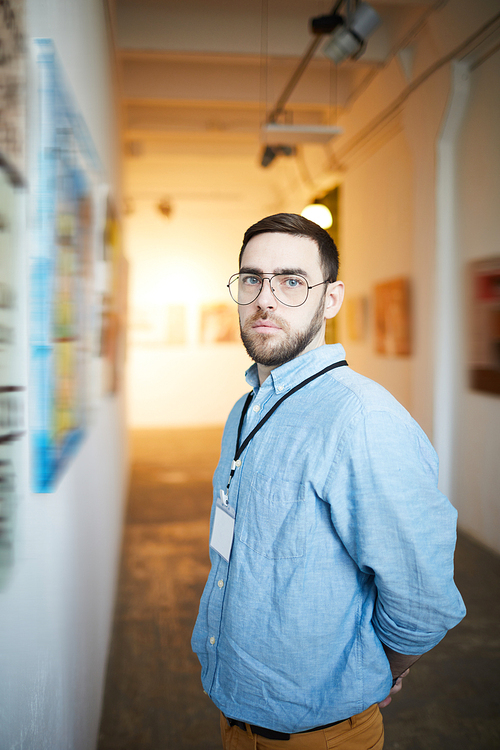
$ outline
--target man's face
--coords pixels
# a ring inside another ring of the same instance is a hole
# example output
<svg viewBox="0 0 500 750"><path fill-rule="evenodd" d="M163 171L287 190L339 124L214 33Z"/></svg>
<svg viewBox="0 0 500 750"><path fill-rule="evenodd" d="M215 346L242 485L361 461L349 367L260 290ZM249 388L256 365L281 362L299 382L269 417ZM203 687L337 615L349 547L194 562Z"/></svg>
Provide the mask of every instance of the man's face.
<svg viewBox="0 0 500 750"><path fill-rule="evenodd" d="M269 282L265 280L260 294L254 302L239 308L241 337L248 354L255 362L266 367L274 368L324 343L325 307L327 303L325 296L326 284L311 289L305 303L297 307L289 307L279 302L272 293ZM243 253L240 271L269 275L277 273L288 273L299 274L305 277L309 285L318 284L324 280L320 263L318 247L312 239L280 233L264 233L256 236L249 241Z"/></svg>

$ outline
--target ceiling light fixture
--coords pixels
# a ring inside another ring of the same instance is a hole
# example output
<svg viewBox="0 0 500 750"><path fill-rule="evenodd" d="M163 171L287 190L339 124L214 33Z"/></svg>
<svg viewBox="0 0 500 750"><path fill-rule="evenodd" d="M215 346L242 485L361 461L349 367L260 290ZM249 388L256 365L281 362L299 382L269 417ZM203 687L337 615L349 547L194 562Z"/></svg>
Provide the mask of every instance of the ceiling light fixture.
<svg viewBox="0 0 500 750"><path fill-rule="evenodd" d="M278 155L291 156L296 154L296 149L294 146L282 145L267 145L264 149L262 154L261 161L261 167L268 167L271 163Z"/></svg>
<svg viewBox="0 0 500 750"><path fill-rule="evenodd" d="M337 126L325 125L308 125L277 123L265 123L262 128L262 138L268 144L276 144L283 145L287 144L310 143L325 143L343 132L342 128Z"/></svg>
<svg viewBox="0 0 500 750"><path fill-rule="evenodd" d="M311 142L327 142L333 137L342 133L342 129L335 126L318 126L279 123L278 119L284 114L286 104L312 58L322 43L325 36L330 36L323 53L337 64L350 57L355 59L364 53L367 37L382 23L379 14L367 3L360 0L337 0L329 14L313 18L310 22L310 29L313 35L311 42L274 107L269 113L261 128L261 139L265 143L261 155L261 166L266 167L279 155L292 155L286 145ZM345 16L338 13L345 5Z"/></svg>
<svg viewBox="0 0 500 750"><path fill-rule="evenodd" d="M317 224L324 229L327 229L332 226L333 222L332 214L326 205L319 203L313 203L306 206L301 213L301 216L310 220Z"/></svg>

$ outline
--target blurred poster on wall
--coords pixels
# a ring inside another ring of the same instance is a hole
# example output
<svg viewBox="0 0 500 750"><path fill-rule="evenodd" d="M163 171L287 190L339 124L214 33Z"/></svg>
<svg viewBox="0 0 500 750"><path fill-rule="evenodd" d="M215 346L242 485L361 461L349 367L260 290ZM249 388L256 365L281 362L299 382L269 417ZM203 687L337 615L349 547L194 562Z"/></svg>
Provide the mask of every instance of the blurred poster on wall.
<svg viewBox="0 0 500 750"><path fill-rule="evenodd" d="M0 166L8 173L13 184L22 184L24 180L25 166L25 145L26 103L25 99L26 77L25 43L24 34L24 0L1 0L0 5Z"/></svg>
<svg viewBox="0 0 500 750"><path fill-rule="evenodd" d="M401 356L411 354L411 345L410 332L411 328L410 313L410 287L409 280L404 278L384 282L375 286L374 295L375 337L375 351L380 354Z"/></svg>
<svg viewBox="0 0 500 750"><path fill-rule="evenodd" d="M37 77L37 162L34 215L34 239L31 262L31 305L30 318L32 405L30 417L32 429L33 486L36 492L48 492L53 490L63 468L83 437L88 422L91 388L92 333L93 309L95 304L94 255L94 197L100 177L100 165L87 129L69 93L53 44L50 40L34 40Z"/></svg>
<svg viewBox="0 0 500 750"><path fill-rule="evenodd" d="M22 338L24 318L21 302L23 281L23 259L21 250L24 210L24 196L22 188L13 184L9 173L0 168L0 587L5 579L13 560L16 512L22 481L25 451L24 447L26 390Z"/></svg>
<svg viewBox="0 0 500 750"><path fill-rule="evenodd" d="M0 4L0 588L7 582L14 558L15 530L17 506L22 490L25 461L26 422L25 417L26 393L26 372L23 343L25 286L24 281L24 255L25 193L23 187L25 180L25 163L24 154L26 105L25 92L25 72L26 66L23 30L24 3L17 0L3 0Z"/></svg>
<svg viewBox="0 0 500 750"><path fill-rule="evenodd" d="M100 300L101 310L100 343L99 355L102 361L102 388L104 394L112 394L117 392L121 383L124 357L125 353L125 327L126 305L127 273L128 267L122 251L120 228L116 209L112 198L108 195L106 203L106 210L102 246L103 250L102 263L104 280L102 286L102 295Z"/></svg>
<svg viewBox="0 0 500 750"><path fill-rule="evenodd" d="M209 304L202 305L201 310L201 344L226 343L234 343L240 341L238 317L236 307L224 303Z"/></svg>
<svg viewBox="0 0 500 750"><path fill-rule="evenodd" d="M469 364L470 384L472 389L489 393L500 394L500 256L486 260L470 263L468 268L469 294Z"/></svg>

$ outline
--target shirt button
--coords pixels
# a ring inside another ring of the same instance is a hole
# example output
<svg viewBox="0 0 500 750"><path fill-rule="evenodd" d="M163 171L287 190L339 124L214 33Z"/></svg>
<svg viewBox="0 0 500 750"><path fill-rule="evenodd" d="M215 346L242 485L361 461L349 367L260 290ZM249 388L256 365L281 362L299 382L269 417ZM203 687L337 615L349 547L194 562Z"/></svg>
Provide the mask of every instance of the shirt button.
<svg viewBox="0 0 500 750"><path fill-rule="evenodd" d="M284 388L284 387L285 386L282 385L278 386L277 390L280 392L282 392Z"/></svg>
<svg viewBox="0 0 500 750"><path fill-rule="evenodd" d="M214 636L213 636L211 637L210 637L209 641L211 645L214 645L215 644L215 640L216 640Z"/></svg>
<svg viewBox="0 0 500 750"><path fill-rule="evenodd" d="M241 465L241 460L239 459L235 461L235 465L238 467L242 466Z"/></svg>
<svg viewBox="0 0 500 750"><path fill-rule="evenodd" d="M257 404L253 407L253 411L256 413L259 412L261 407L259 407L261 406Z"/></svg>
<svg viewBox="0 0 500 750"><path fill-rule="evenodd" d="M217 585L218 585L219 588L222 588L224 586L224 582L221 578L221 580L219 580Z"/></svg>

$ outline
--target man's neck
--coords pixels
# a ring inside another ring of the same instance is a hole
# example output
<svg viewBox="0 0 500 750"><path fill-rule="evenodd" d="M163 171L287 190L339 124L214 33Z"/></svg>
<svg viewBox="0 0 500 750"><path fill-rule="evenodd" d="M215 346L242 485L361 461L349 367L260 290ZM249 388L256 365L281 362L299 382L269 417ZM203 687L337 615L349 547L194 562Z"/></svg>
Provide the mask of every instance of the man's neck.
<svg viewBox="0 0 500 750"><path fill-rule="evenodd" d="M262 385L267 378L271 372L272 370L276 368L276 366L272 367L265 366L258 363L257 364L257 368L259 380L259 384Z"/></svg>
<svg viewBox="0 0 500 750"><path fill-rule="evenodd" d="M281 365L267 366L256 362L259 380L259 383L261 386L273 370ZM323 337L319 340L311 342L298 356L293 359L296 359L309 351L324 345L326 343L323 334Z"/></svg>

